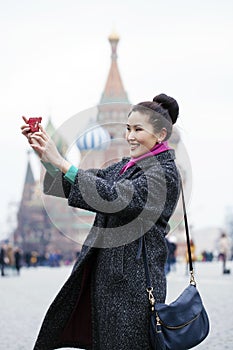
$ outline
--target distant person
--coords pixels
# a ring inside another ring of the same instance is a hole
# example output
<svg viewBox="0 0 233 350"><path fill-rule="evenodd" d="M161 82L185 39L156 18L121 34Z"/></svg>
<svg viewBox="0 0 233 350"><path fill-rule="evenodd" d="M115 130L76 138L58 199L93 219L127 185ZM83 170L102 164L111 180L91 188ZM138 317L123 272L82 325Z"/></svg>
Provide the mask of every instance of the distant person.
<svg viewBox="0 0 233 350"><path fill-rule="evenodd" d="M20 249L17 247L16 246L14 253L15 266L17 274L20 275L21 263L21 257L22 257Z"/></svg>
<svg viewBox="0 0 233 350"><path fill-rule="evenodd" d="M7 246L6 250L6 254L7 258L8 266L11 270L11 273L14 268L15 261L14 258L14 250L13 245L9 243Z"/></svg>
<svg viewBox="0 0 233 350"><path fill-rule="evenodd" d="M193 239L190 240L190 244L191 256L193 265L194 267L194 264L197 259L196 252L196 246ZM185 255L186 263L186 274L188 274L189 268L189 257L187 249L186 250L186 257Z"/></svg>
<svg viewBox="0 0 233 350"><path fill-rule="evenodd" d="M27 251L24 256L25 262L27 267L29 268L31 265L31 252Z"/></svg>
<svg viewBox="0 0 233 350"><path fill-rule="evenodd" d="M38 263L38 255L37 251L32 251L31 253L30 262L30 266L35 267L37 267Z"/></svg>
<svg viewBox="0 0 233 350"><path fill-rule="evenodd" d="M171 268L171 270L175 271L176 269L176 256L177 244L177 240L175 236L173 234L172 236L168 236L169 244L170 242L169 249L169 256Z"/></svg>
<svg viewBox="0 0 233 350"><path fill-rule="evenodd" d="M173 236L169 237L170 236L166 237L166 241L168 250L167 261L165 267L165 273L168 274L171 270L175 271L176 267L176 252L177 246L176 241L176 237Z"/></svg>
<svg viewBox="0 0 233 350"><path fill-rule="evenodd" d="M1 244L0 254L0 258L1 272L1 276L5 276L5 269L6 261L5 263L6 255L6 246L4 243L2 246Z"/></svg>
<svg viewBox="0 0 233 350"><path fill-rule="evenodd" d="M222 272L223 274L230 273L230 270L226 268L226 263L228 256L230 252L230 244L227 234L223 232L220 237L219 242L219 252L218 259L222 261Z"/></svg>

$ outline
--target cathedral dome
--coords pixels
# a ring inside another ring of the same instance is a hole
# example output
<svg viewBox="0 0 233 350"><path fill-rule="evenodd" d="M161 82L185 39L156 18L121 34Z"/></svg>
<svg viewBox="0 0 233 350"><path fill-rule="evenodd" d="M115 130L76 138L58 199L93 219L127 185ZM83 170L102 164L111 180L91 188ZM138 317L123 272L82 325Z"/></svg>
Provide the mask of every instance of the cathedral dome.
<svg viewBox="0 0 233 350"><path fill-rule="evenodd" d="M100 126L100 125L96 125L90 128L85 132L77 139L76 144L80 151L88 150L93 149L103 150L108 148L111 138L107 130Z"/></svg>

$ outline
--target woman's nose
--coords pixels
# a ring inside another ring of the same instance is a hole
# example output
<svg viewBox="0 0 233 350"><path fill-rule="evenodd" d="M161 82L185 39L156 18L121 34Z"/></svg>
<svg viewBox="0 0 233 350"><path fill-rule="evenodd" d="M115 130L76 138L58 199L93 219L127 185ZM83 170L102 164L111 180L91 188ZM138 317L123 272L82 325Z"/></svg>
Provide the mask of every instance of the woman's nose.
<svg viewBox="0 0 233 350"><path fill-rule="evenodd" d="M135 140L135 134L133 130L131 131L129 131L127 139L130 140Z"/></svg>

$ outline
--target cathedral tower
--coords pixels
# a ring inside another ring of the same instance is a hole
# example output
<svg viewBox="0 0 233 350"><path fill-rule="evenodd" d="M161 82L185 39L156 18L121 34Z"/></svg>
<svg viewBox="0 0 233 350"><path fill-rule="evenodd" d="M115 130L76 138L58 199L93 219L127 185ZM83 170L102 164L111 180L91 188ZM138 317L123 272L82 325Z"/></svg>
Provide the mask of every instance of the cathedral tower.
<svg viewBox="0 0 233 350"><path fill-rule="evenodd" d="M105 86L99 103L98 110L97 122L100 124L106 124L105 127L108 131L112 139L120 138L124 137L125 128L124 125L126 121L127 115L129 111L130 103L128 98L127 93L124 88L123 84L119 70L117 60L118 56L117 53L117 49L120 38L114 31L108 38L111 48L111 63L110 68Z"/></svg>

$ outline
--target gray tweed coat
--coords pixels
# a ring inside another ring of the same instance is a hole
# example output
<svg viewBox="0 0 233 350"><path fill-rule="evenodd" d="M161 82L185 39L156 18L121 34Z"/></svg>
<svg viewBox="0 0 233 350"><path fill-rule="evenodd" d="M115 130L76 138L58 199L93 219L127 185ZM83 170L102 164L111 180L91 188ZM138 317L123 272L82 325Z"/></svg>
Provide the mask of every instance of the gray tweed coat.
<svg viewBox="0 0 233 350"><path fill-rule="evenodd" d="M77 207L96 212L94 223L71 274L51 305L45 317L35 345L34 350L48 350L69 347L97 350L147 350L151 349L149 341L149 316L150 312L143 261L140 251L139 238L145 233L150 270L154 294L157 302L164 302L166 295L166 280L164 272L164 266L167 254L165 236L169 229L168 222L176 206L179 195L179 184L180 178L174 161L175 155L173 149L151 157L146 158L120 175L120 171L130 158L124 158L119 162L105 169L97 170L91 169L86 171L79 169L74 185L70 185L61 173L54 179L46 172L44 184L44 192L50 195L67 197L69 206Z"/></svg>

